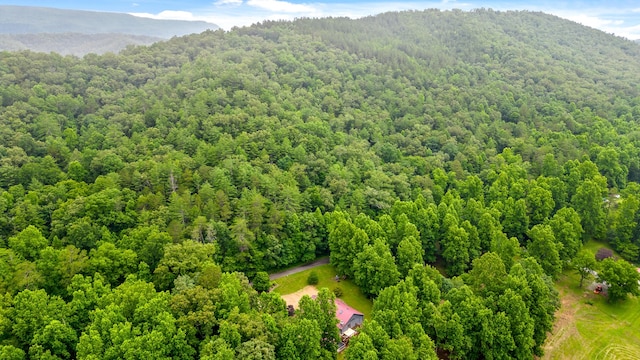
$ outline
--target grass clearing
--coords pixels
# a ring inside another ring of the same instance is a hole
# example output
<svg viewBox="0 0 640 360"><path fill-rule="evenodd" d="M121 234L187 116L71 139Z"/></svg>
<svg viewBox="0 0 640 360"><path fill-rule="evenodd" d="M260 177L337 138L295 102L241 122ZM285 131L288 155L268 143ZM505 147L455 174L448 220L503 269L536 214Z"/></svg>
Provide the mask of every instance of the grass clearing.
<svg viewBox="0 0 640 360"><path fill-rule="evenodd" d="M583 245L583 249L589 250L592 251L595 255L600 248L604 248L612 250L615 257L621 258L621 256L613 249L607 244L606 243L594 240L590 240Z"/></svg>
<svg viewBox="0 0 640 360"><path fill-rule="evenodd" d="M594 294L586 288L588 281L585 281L584 288L579 288L579 277L573 270L566 270L556 283L563 307L556 313L556 322L553 332L549 335L545 344L545 354L541 359L640 359L640 298L629 296L626 300L610 304L605 296ZM607 247L603 244L594 243L592 247Z"/></svg>
<svg viewBox="0 0 640 360"><path fill-rule="evenodd" d="M338 286L342 288L343 294L340 298L346 303L357 310L363 312L365 319L370 318L372 307L372 301L365 296L359 288L354 284L352 280L341 280L338 283L335 279L336 271L330 264L325 264L312 269L306 270L299 273L293 274L274 280L277 286L273 291L283 295L291 294L304 288L307 284L307 279L310 273L314 270L318 275L318 284L314 285L319 289L325 287L331 290Z"/></svg>

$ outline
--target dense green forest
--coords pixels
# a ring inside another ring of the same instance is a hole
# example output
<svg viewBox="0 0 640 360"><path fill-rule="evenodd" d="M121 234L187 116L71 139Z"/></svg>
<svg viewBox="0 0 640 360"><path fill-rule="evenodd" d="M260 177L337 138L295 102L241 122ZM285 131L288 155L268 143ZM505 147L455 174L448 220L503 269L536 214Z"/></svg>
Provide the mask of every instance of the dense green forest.
<svg viewBox="0 0 640 360"><path fill-rule="evenodd" d="M130 45L149 45L165 39L145 36L122 34L88 34L68 33L58 34L42 33L40 34L0 34L0 50L13 51L30 50L36 52L41 52L46 53L55 52L62 55L68 55L83 56L90 53L99 54L103 54L109 52L118 52Z"/></svg>
<svg viewBox="0 0 640 360"><path fill-rule="evenodd" d="M263 23L230 31L210 31L144 47L129 47L120 54L90 55L80 58L25 52L0 54L0 359L335 359L338 337L332 293L324 289L316 299L304 298L295 316L290 317L279 294L253 290L250 280L258 273L284 268L328 254L339 273L353 279L374 302L373 312L347 350L346 359L478 359L531 358L539 354L559 303L553 282L563 269L591 259L579 250L587 239L607 240L627 261L640 261L640 45L542 13L481 11L427 11L383 14L358 20L335 18ZM602 272L611 278L636 277L622 260L606 260ZM619 287L616 299L638 291Z"/></svg>

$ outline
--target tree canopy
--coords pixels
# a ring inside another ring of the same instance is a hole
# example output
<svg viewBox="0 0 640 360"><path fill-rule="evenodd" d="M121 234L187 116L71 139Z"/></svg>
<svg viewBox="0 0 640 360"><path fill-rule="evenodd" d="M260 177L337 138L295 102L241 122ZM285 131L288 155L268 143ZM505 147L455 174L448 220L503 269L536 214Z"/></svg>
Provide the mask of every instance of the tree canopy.
<svg viewBox="0 0 640 360"><path fill-rule="evenodd" d="M435 359L437 350L452 359L539 357L559 302L551 281L565 268L590 269L589 257L580 251L585 240L605 240L629 261L640 261L640 184L640 45L538 12L501 12L483 9L466 12L433 10L387 13L355 20L341 18L270 21L228 31L211 31L103 55L89 54L82 58L29 52L0 52L0 358L198 358L209 359L258 358L335 358L339 338L331 292L323 289L316 299L305 298L289 317L283 300L269 289L268 273L328 255L338 274L352 278L374 302L374 310L345 356L354 359ZM612 300L637 292L627 262L604 260L599 276L612 285Z"/></svg>

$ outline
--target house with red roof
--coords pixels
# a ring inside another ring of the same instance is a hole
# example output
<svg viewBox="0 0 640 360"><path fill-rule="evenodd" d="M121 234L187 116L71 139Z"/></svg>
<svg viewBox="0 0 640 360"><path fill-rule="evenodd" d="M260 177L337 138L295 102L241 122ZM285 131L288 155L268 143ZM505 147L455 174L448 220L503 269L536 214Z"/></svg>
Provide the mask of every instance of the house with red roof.
<svg viewBox="0 0 640 360"><path fill-rule="evenodd" d="M351 307L345 303L340 299L335 299L336 311L336 316L339 321L338 326L342 335L348 330L356 327L362 324L364 319L364 315L358 311Z"/></svg>

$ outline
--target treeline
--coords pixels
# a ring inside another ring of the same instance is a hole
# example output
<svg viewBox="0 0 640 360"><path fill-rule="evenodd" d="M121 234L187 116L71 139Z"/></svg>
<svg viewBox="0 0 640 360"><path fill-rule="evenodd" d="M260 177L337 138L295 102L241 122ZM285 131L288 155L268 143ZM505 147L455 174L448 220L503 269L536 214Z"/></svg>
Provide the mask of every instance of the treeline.
<svg viewBox="0 0 640 360"><path fill-rule="evenodd" d="M331 19L267 23L226 32L209 32L101 56L67 57L29 53L0 53L0 292L0 355L18 358L235 358L257 353L289 359L334 358L337 335L328 293L300 308L299 315L290 319L276 294L257 294L248 284L257 272L283 268L327 254L340 274L351 277L375 301L373 317L348 354L348 358L434 358L434 347L452 358L504 357L529 358L539 353L558 301L550 282L572 261L586 239L608 240L628 260L639 261L639 248L640 114L638 45L539 13L506 13L473 11L391 13L359 20ZM439 267L445 278L424 263ZM298 333L310 334L301 345Z"/></svg>
<svg viewBox="0 0 640 360"><path fill-rule="evenodd" d="M14 51L27 50L46 53L55 52L62 55L69 55L82 56L90 53L101 54L109 52L117 53L130 45L150 45L158 41L163 41L163 38L139 35L117 34L113 33L105 34L90 34L70 33L44 33L22 34L0 34L0 50L7 51Z"/></svg>

